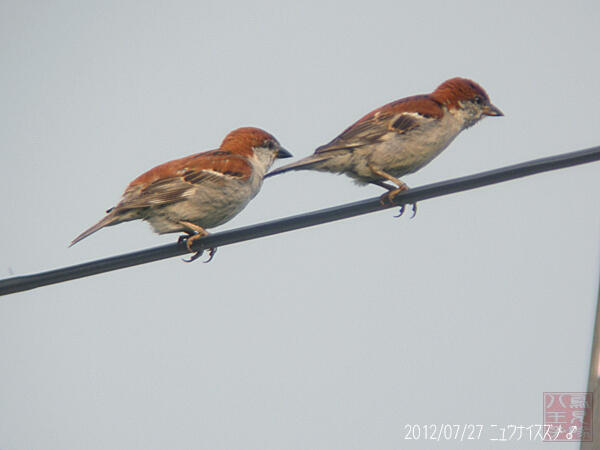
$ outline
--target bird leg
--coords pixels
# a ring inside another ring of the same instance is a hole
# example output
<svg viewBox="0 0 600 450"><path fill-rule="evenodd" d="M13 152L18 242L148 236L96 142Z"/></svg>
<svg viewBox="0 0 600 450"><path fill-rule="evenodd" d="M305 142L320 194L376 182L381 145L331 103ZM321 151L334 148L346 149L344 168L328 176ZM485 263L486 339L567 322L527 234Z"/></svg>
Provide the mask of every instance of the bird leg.
<svg viewBox="0 0 600 450"><path fill-rule="evenodd" d="M387 189L389 192L381 196L380 201L381 205L395 204L394 197L401 192L410 189L404 182L381 170L374 167L369 163L368 166L373 173L395 184L396 186L390 185L382 181L376 180L370 181L371 183ZM412 203L412 213L411 218L415 217L417 209L417 203ZM398 215L394 217L401 217L405 210L405 205L402 204Z"/></svg>
<svg viewBox="0 0 600 450"><path fill-rule="evenodd" d="M384 188L390 191L396 189L396 187L394 186L392 186L382 181L376 180L371 180L370 183Z"/></svg>
<svg viewBox="0 0 600 450"><path fill-rule="evenodd" d="M189 251L193 252L191 245L197 240L209 234L205 229L197 225L190 222L184 221L179 221L180 224L190 229L184 231L188 233L189 237L180 236L179 241L180 243L184 238L186 241L186 246ZM192 262L199 258L205 249L201 249L196 252L188 259L183 259L184 262ZM209 254L209 258L205 263L210 262L213 258L216 252L217 248L208 248Z"/></svg>

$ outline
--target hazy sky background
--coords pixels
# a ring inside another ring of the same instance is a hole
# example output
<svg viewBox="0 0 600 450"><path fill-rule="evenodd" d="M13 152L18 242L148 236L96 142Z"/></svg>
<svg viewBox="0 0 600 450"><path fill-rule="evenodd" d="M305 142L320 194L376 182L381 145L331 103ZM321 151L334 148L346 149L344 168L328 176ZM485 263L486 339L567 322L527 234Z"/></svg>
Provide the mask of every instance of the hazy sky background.
<svg viewBox="0 0 600 450"><path fill-rule="evenodd" d="M422 202L416 219L394 219L392 210L222 248L210 264L185 264L176 258L0 298L0 450L128 449L321 450L468 448L546 448L539 441L495 442L492 426L541 424L543 391L585 391L599 274L600 166L596 163ZM259 126L274 134L296 157L305 156L375 107L404 96L432 91L444 79L461 75L478 81L507 116L487 119L461 135L437 160L404 181L415 186L599 144L600 3L596 1L316 2L136 2L6 1L0 2L0 130L3 218L0 222L0 276L28 274L173 242L177 235L157 236L141 221L105 229L69 250L67 244L117 202L125 186L137 175L164 161L217 147L227 132L239 126ZM346 178L304 171L267 180L260 195L238 216L219 231L380 195L379 187L357 187ZM482 424L482 440L467 443L406 441L407 424Z"/></svg>

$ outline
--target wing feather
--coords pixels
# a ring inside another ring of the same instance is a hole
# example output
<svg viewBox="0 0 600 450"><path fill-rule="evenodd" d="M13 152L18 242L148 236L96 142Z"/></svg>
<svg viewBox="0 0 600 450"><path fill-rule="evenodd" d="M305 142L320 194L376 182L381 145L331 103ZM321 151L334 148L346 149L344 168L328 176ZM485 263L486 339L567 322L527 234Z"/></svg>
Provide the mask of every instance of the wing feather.
<svg viewBox="0 0 600 450"><path fill-rule="evenodd" d="M391 130L400 134L405 133L419 126L422 122L440 118L443 113L440 105L427 96L421 95L406 98L390 103L368 114L352 125L329 143L318 148L315 152L317 154L340 150L351 150L355 148L373 144L384 138Z"/></svg>
<svg viewBox="0 0 600 450"><path fill-rule="evenodd" d="M185 200L186 194L190 189L207 184L223 184L229 181L236 180L243 181L248 179L252 172L252 166L246 157L218 150L193 155L158 166L145 173L132 182L125 190L122 201L114 208L119 211L157 206L164 204L170 204Z"/></svg>

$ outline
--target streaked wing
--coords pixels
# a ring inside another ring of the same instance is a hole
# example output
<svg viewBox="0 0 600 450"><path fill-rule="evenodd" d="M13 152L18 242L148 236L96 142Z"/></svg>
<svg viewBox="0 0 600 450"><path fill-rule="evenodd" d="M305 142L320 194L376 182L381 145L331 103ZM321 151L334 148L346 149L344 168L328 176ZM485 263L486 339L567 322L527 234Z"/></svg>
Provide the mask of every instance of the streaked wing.
<svg viewBox="0 0 600 450"><path fill-rule="evenodd" d="M389 131L388 126L389 116L375 115L361 120L350 127L329 143L317 148L315 152L317 154L334 151L359 147L366 145L370 145L376 142Z"/></svg>
<svg viewBox="0 0 600 450"><path fill-rule="evenodd" d="M343 132L331 142L318 148L314 153L322 153L339 150L355 148L373 144L379 141L390 132L402 134L418 127L424 122L441 117L442 111L439 105L425 96L414 96L390 103L368 114Z"/></svg>
<svg viewBox="0 0 600 450"><path fill-rule="evenodd" d="M390 130L394 130L399 134L404 134L415 128L419 127L423 122L429 120L429 119L424 118L416 113L402 113L392 118L389 126Z"/></svg>
<svg viewBox="0 0 600 450"><path fill-rule="evenodd" d="M125 210L170 204L184 200L189 188L200 187L204 184L223 184L233 180L243 181L249 178L253 169L247 158L227 152L217 150L198 154L158 166L134 180L128 187L123 195L123 200L115 207L121 210Z"/></svg>

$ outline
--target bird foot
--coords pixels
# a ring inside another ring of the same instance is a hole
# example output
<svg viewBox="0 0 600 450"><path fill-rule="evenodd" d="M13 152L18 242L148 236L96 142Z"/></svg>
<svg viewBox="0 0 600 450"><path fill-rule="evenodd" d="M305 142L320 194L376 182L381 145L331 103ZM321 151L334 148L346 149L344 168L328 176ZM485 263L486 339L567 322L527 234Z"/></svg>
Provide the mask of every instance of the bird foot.
<svg viewBox="0 0 600 450"><path fill-rule="evenodd" d="M408 186L404 185L396 189L391 190L380 197L380 202L382 206L394 205L398 204L394 200L396 195L404 191L408 190ZM393 217L398 217L402 216L405 211L406 204L401 204L400 207L399 214ZM411 218L414 218L416 216L417 208L417 203L412 203L412 213Z"/></svg>
<svg viewBox="0 0 600 450"><path fill-rule="evenodd" d="M204 249L201 250L196 252L188 259L183 258L182 260L187 263L193 262L194 261L200 257L203 253ZM209 263L213 258L216 253L217 249L218 248L209 248L208 250L209 254L209 258L203 263Z"/></svg>
<svg viewBox="0 0 600 450"><path fill-rule="evenodd" d="M189 263L194 261L198 259L203 253L205 249L201 249L195 252L191 247L194 241L206 235L207 234L198 233L190 236L181 235L178 240L178 244L184 241L186 242L186 246L189 251L195 253L188 259L182 258L183 262ZM209 258L203 263L207 263L211 261L216 253L217 248L208 248Z"/></svg>
<svg viewBox="0 0 600 450"><path fill-rule="evenodd" d="M387 192L380 197L380 202L382 206L392 205L396 205L396 202L394 200L396 196L400 193L409 189L407 185L406 184L402 184L401 186L395 189L392 189Z"/></svg>

